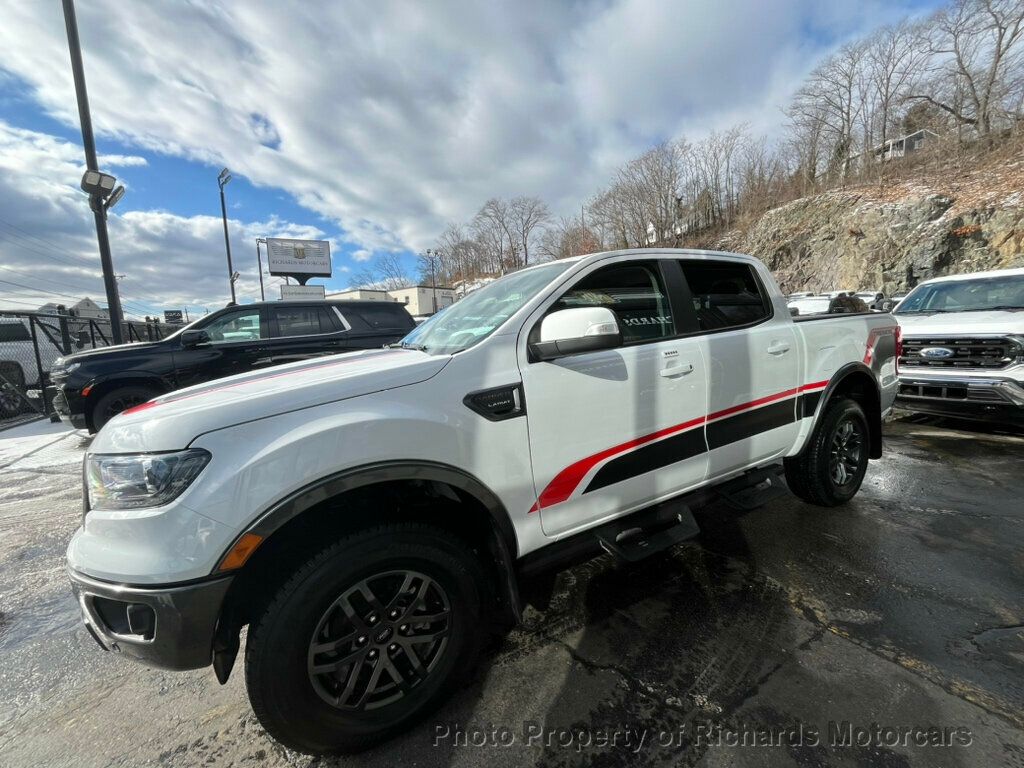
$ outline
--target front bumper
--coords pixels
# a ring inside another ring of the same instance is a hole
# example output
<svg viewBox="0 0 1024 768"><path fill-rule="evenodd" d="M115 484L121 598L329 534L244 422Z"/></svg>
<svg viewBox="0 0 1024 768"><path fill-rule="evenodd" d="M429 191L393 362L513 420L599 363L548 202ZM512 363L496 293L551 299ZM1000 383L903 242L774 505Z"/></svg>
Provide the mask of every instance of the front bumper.
<svg viewBox="0 0 1024 768"><path fill-rule="evenodd" d="M150 666L174 670L185 670L206 667L212 663L214 637L225 596L232 580L232 576L182 585L156 588L127 586L96 580L69 568L68 573L87 628L104 650L120 652Z"/></svg>
<svg viewBox="0 0 1024 768"><path fill-rule="evenodd" d="M900 375L896 406L912 411L941 416L1024 425L1024 385L1013 379L986 377L924 376Z"/></svg>

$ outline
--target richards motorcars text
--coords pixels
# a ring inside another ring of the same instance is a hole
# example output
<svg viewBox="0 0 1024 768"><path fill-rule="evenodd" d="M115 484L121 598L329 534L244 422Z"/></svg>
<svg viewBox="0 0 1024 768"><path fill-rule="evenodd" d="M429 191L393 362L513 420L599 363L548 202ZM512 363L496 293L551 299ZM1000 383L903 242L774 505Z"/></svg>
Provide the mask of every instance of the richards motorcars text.
<svg viewBox="0 0 1024 768"><path fill-rule="evenodd" d="M646 748L721 747L788 747L799 746L843 748L884 747L888 748L967 747L973 743L973 734L968 727L919 724L882 724L874 722L864 725L843 721L829 721L825 727L799 722L782 728L748 724L726 725L702 720L673 730L656 730L627 725L600 727L571 727L549 726L536 721L526 721L518 728L497 724L437 724L434 728L433 746L509 748L519 746L553 749L567 749L579 752L594 750L624 750L637 753Z"/></svg>

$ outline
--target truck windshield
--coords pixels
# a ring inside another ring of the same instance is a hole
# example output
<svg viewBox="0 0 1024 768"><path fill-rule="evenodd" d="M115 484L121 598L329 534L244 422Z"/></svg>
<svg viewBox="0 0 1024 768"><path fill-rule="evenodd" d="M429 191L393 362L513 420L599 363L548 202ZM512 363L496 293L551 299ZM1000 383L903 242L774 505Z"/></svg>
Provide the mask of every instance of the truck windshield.
<svg viewBox="0 0 1024 768"><path fill-rule="evenodd" d="M922 313L982 311L989 310L1024 310L1024 274L939 282L918 286L901 302L894 315Z"/></svg>
<svg viewBox="0 0 1024 768"><path fill-rule="evenodd" d="M460 352L482 341L556 277L570 267L570 263L554 262L507 275L471 293L463 299L427 320L407 335L397 346L419 349L430 354L445 355Z"/></svg>

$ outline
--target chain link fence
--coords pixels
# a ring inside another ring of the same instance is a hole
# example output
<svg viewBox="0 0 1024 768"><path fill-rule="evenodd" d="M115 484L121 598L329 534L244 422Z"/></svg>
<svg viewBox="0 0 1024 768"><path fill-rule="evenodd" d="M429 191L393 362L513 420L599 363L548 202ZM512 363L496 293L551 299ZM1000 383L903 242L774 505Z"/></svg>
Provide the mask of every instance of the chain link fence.
<svg viewBox="0 0 1024 768"><path fill-rule="evenodd" d="M86 350L112 345L112 329L109 320L77 316L69 313L54 314L0 310L0 430L41 417L56 418L52 403L49 373L58 358ZM140 322L127 322L122 324L123 339L129 343L156 341L181 327L148 320Z"/></svg>

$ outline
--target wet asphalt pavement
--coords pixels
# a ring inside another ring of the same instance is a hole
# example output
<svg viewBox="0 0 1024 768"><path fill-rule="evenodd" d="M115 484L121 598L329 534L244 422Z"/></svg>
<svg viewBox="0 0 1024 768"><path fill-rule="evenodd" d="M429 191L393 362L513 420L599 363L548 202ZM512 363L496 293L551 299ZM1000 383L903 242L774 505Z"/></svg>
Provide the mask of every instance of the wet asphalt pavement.
<svg viewBox="0 0 1024 768"><path fill-rule="evenodd" d="M488 653L471 684L425 723L383 747L353 758L320 761L287 752L266 738L249 709L238 666L227 686L218 686L210 670L175 674L148 670L100 650L82 627L63 574L63 552L81 514L79 464L86 440L74 434L44 436L16 452L0 452L0 766L280 765L573 765L1024 766L1024 437L900 420L889 425L886 459L873 463L861 494L847 507L822 511L786 497L747 514L711 506L697 513L704 533L696 541L627 568L605 556L530 583L526 623Z"/></svg>

